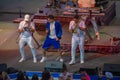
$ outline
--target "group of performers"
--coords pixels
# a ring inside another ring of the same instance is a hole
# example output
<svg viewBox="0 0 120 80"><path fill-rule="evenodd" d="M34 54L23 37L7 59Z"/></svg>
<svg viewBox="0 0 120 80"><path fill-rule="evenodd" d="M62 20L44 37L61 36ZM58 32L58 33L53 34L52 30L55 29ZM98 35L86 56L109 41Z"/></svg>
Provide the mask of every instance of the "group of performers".
<svg viewBox="0 0 120 80"><path fill-rule="evenodd" d="M80 12L78 11L83 12L88 12L89 14L89 9L95 8L95 5L98 4L98 1L99 1L100 4L100 1L98 0L54 0L49 0L49 4L50 2L53 6L55 3L59 3L59 7L62 9L65 9L66 12L67 9L74 8L72 9L77 8L78 8L77 12ZM97 24L95 23L97 23L95 19L96 18L92 16L92 17L89 18L89 20L92 24L95 32L96 37L99 41L100 38ZM88 16L84 16L84 18L86 21L89 15ZM75 12L77 10L74 10L74 13L78 14ZM82 10L79 10L80 7ZM100 5L99 7L101 7Z"/></svg>
<svg viewBox="0 0 120 80"><path fill-rule="evenodd" d="M72 33L71 48L71 61L69 63L70 65L75 63L75 59L76 49L79 44L80 54L80 62L81 64L84 63L84 49L85 35L86 29L87 27L85 23L86 19L89 16L86 16L74 15L73 20L70 21L69 26L69 32ZM59 57L59 58L56 59L62 62L64 61L62 57L62 53L60 49L60 41L62 37L62 26L60 22L56 20L55 20L53 15L48 15L47 19L46 28L46 38L42 46L43 51L43 55L41 60L40 61L41 63L46 61L47 59L46 52L50 47L51 49L51 45L54 49L57 49ZM35 63L37 62L36 53L33 43L33 39L32 37L35 30L35 25L30 20L30 15L26 14L28 15L25 15L24 20L21 22L20 23L18 30L20 34L20 39L19 43L20 47L21 59L18 61L21 62L25 61L25 57L24 48L25 44L27 43L31 49L31 50L33 57L33 62ZM94 7L95 3L95 0L71 0L73 1L77 2L77 3L80 8L83 7L81 8L88 7ZM93 25L95 31L95 35L97 40L101 40L100 39L98 28L95 20L95 17L92 17L90 20ZM67 0L63 0L61 1L65 1Z"/></svg>

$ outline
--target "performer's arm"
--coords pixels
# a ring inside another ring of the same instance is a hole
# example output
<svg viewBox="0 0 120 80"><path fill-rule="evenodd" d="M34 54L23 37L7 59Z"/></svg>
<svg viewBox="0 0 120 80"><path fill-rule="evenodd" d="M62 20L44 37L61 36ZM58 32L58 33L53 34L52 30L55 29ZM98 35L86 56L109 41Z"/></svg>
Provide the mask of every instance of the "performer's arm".
<svg viewBox="0 0 120 80"><path fill-rule="evenodd" d="M69 28L69 32L73 33L72 32L72 27L73 23L74 22L70 21Z"/></svg>
<svg viewBox="0 0 120 80"><path fill-rule="evenodd" d="M31 21L30 27L30 31L34 33L35 31L35 24L32 22Z"/></svg>
<svg viewBox="0 0 120 80"><path fill-rule="evenodd" d="M69 32L74 33L76 26L75 28L76 25L74 21L70 21L69 28Z"/></svg>
<svg viewBox="0 0 120 80"><path fill-rule="evenodd" d="M60 40L62 35L62 26L60 22L56 22L59 28L58 29L59 32L58 32L56 40Z"/></svg>
<svg viewBox="0 0 120 80"><path fill-rule="evenodd" d="M50 31L46 29L45 32L48 33Z"/></svg>
<svg viewBox="0 0 120 80"><path fill-rule="evenodd" d="M18 29L19 34L20 33L24 31L23 26L22 27L23 22L20 22Z"/></svg>
<svg viewBox="0 0 120 80"><path fill-rule="evenodd" d="M79 25L80 26L79 29L83 31L85 31L86 30L85 21L82 20Z"/></svg>
<svg viewBox="0 0 120 80"><path fill-rule="evenodd" d="M46 30L45 31L47 35L49 33L49 29L50 23L48 21L46 25Z"/></svg>

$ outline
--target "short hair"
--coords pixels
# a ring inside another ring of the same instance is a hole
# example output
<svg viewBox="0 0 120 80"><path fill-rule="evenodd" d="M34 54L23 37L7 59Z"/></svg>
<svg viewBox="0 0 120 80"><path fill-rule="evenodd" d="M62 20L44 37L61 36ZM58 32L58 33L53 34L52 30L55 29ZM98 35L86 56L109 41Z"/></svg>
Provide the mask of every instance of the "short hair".
<svg viewBox="0 0 120 80"><path fill-rule="evenodd" d="M48 70L44 70L42 73L42 77L41 80L49 80L51 76L50 72Z"/></svg>
<svg viewBox="0 0 120 80"><path fill-rule="evenodd" d="M39 80L39 79L37 74L33 74L33 75L31 80Z"/></svg>
<svg viewBox="0 0 120 80"><path fill-rule="evenodd" d="M48 15L48 18L53 19L54 19L54 16L52 15Z"/></svg>
<svg viewBox="0 0 120 80"><path fill-rule="evenodd" d="M79 15L75 15L74 18L75 19L79 19Z"/></svg>

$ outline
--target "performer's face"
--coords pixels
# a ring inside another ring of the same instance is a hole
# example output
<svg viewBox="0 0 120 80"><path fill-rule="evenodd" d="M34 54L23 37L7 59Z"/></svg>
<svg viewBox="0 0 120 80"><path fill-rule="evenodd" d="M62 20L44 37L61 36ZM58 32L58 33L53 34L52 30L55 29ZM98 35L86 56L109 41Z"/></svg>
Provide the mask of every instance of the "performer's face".
<svg viewBox="0 0 120 80"><path fill-rule="evenodd" d="M24 22L29 23L31 21L26 21Z"/></svg>
<svg viewBox="0 0 120 80"><path fill-rule="evenodd" d="M54 19L52 19L48 18L48 22L52 23L53 21L54 23Z"/></svg>
<svg viewBox="0 0 120 80"><path fill-rule="evenodd" d="M80 19L74 19L76 18L72 19L75 21L76 24L79 20Z"/></svg>

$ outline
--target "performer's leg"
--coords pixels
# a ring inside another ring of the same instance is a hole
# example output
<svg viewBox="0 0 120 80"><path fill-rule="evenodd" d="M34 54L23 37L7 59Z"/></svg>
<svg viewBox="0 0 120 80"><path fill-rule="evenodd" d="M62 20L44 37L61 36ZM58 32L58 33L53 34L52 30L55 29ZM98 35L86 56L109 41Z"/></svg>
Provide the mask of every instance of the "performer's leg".
<svg viewBox="0 0 120 80"><path fill-rule="evenodd" d="M61 49L58 49L58 56L56 60L60 60L58 61L63 62L64 60L62 58L62 54Z"/></svg>
<svg viewBox="0 0 120 80"><path fill-rule="evenodd" d="M23 62L25 59L25 55L24 51L25 41L24 39L20 39L19 44L20 48L21 60L20 58L19 62Z"/></svg>
<svg viewBox="0 0 120 80"><path fill-rule="evenodd" d="M43 56L46 57L46 52L47 52L44 48L43 50Z"/></svg>
<svg viewBox="0 0 120 80"><path fill-rule="evenodd" d="M34 47L33 41L31 40L33 40L32 37L29 37L27 41L28 44L31 50L33 57L33 62L36 63L37 62L36 55L36 51Z"/></svg>
<svg viewBox="0 0 120 80"><path fill-rule="evenodd" d="M100 38L98 28L95 18L96 17L92 17L91 20L92 25L93 24L94 29L97 40L101 39Z"/></svg>
<svg viewBox="0 0 120 80"><path fill-rule="evenodd" d="M37 61L36 55L36 51L35 48L31 48L31 50L33 57L33 62L36 63Z"/></svg>
<svg viewBox="0 0 120 80"><path fill-rule="evenodd" d="M71 46L71 61L69 63L70 65L75 63L75 56L76 52L77 42L76 38L72 37Z"/></svg>
<svg viewBox="0 0 120 80"><path fill-rule="evenodd" d="M84 63L84 36L82 36L81 35L79 44L80 54L80 63Z"/></svg>
<svg viewBox="0 0 120 80"><path fill-rule="evenodd" d="M40 61L41 63L45 62L47 58L46 55L46 50L44 49L42 49L43 55L41 60Z"/></svg>
<svg viewBox="0 0 120 80"><path fill-rule="evenodd" d="M42 50L43 54L42 59L39 61L42 63L46 61L47 57L46 58L46 53L47 49L49 49L51 45L51 40L52 39L48 38L44 41L43 47L42 45Z"/></svg>
<svg viewBox="0 0 120 80"><path fill-rule="evenodd" d="M60 41L56 41L56 39L53 39L51 42L51 46L53 46L56 51L57 49L58 57L57 56L56 61L60 60L58 61L63 62L62 56L62 52L60 48Z"/></svg>

